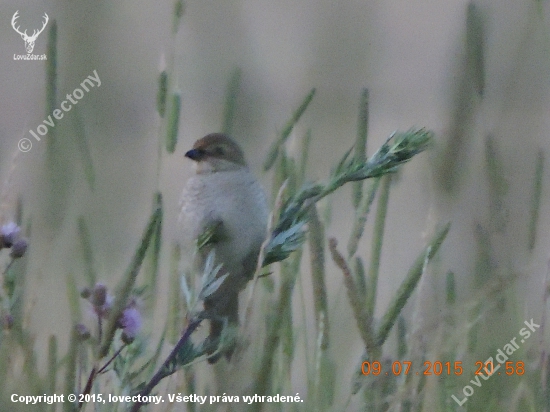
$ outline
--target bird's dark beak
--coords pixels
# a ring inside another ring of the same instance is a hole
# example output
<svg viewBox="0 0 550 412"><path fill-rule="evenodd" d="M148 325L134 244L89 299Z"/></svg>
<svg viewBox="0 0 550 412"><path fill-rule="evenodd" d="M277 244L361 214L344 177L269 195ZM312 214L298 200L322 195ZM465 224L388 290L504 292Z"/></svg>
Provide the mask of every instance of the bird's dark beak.
<svg viewBox="0 0 550 412"><path fill-rule="evenodd" d="M199 161L203 158L205 154L204 150L198 149L191 149L185 153L185 157L187 157L195 161Z"/></svg>

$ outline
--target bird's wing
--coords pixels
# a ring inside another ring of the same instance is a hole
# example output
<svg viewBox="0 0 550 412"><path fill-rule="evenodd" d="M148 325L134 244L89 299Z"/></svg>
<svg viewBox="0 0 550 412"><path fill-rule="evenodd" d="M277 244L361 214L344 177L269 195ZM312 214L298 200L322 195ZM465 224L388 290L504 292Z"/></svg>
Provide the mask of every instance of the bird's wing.
<svg viewBox="0 0 550 412"><path fill-rule="evenodd" d="M244 288L247 282L251 280L254 276L257 267L258 261L261 245L259 247L254 249L243 259L242 264L243 268L243 272L242 276L245 284L241 287Z"/></svg>

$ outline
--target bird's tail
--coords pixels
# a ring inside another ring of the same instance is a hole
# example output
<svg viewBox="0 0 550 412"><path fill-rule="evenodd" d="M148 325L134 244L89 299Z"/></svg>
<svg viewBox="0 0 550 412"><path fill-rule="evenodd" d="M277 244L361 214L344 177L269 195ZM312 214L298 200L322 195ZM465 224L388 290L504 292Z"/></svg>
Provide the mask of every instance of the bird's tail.
<svg viewBox="0 0 550 412"><path fill-rule="evenodd" d="M221 299L206 299L204 303L205 311L213 315L210 321L210 333L207 339L210 347L207 352L210 355L218 350L223 330L227 321L227 326L237 327L239 323L239 316L238 311L239 307L238 298L238 293L234 293L229 296L225 296ZM234 350L234 345L225 348L215 355L208 358L208 362L212 364L216 363L223 354L229 362Z"/></svg>

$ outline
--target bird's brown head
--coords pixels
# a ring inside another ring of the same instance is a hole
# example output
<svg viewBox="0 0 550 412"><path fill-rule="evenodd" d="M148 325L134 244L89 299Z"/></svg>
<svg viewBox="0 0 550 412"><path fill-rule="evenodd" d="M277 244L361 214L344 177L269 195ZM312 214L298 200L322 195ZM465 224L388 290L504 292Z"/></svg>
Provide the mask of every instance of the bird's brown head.
<svg viewBox="0 0 550 412"><path fill-rule="evenodd" d="M234 140L224 134L218 133L212 133L196 141L192 149L186 152L185 156L196 162L197 166L197 173L209 173L239 169L247 166L242 150Z"/></svg>

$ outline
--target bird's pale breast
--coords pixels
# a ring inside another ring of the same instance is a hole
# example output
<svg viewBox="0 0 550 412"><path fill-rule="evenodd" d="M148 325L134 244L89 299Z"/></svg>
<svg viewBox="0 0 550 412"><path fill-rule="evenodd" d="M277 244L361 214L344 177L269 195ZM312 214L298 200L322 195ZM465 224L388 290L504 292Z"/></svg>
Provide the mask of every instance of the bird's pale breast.
<svg viewBox="0 0 550 412"><path fill-rule="evenodd" d="M189 179L182 195L180 219L187 243L197 238L210 223L217 221L223 222L223 229L226 236L216 247L216 254L230 272L240 271L243 259L254 250L258 250L265 237L268 214L268 210L265 195L261 187L252 174L246 169L194 175Z"/></svg>

